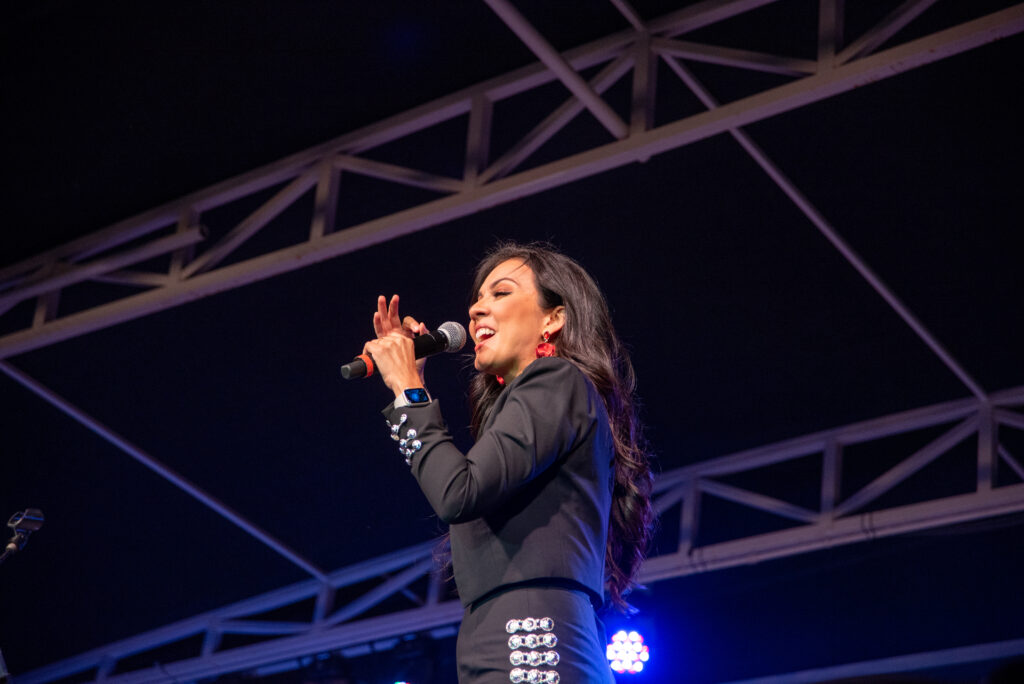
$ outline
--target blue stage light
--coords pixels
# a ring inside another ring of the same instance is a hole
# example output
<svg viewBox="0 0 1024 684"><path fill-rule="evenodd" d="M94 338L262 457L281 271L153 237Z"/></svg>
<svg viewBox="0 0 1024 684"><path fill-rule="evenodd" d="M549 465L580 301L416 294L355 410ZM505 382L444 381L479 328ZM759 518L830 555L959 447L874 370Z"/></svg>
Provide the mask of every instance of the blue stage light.
<svg viewBox="0 0 1024 684"><path fill-rule="evenodd" d="M611 642L607 645L606 654L612 668L616 673L636 674L643 670L650 657L648 646L643 643L643 637L636 631L620 630L613 635Z"/></svg>

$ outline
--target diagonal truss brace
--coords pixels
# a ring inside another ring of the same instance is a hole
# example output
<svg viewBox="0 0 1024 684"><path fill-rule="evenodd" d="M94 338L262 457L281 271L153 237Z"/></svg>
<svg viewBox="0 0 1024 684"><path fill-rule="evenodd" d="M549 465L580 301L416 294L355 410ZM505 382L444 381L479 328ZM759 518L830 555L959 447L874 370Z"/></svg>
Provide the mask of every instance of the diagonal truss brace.
<svg viewBox="0 0 1024 684"><path fill-rule="evenodd" d="M847 544L974 520L1024 511L1024 481L983 488L980 468L974 492L859 513L882 493L871 483L832 506L826 492L840 492L842 448L954 423L955 438L945 435L890 469L901 474L888 491L924 467L918 454L941 442L943 453L979 431L979 417L987 412L993 416L993 450L1009 465L998 439L999 429L1024 430L1024 386L994 393L986 403L972 397L895 414L779 442L663 473L655 482L655 507L662 520L679 506L682 529L677 549L648 559L641 572L641 582L649 583ZM113 668L119 660L203 633L208 645L193 658L96 679L119 683L187 681L273 665L275 669L299 667L303 657L329 651L341 651L399 636L423 633L460 622L463 609L458 601L440 599L442 580L431 559L436 543L429 542L329 573L326 583L335 590L378 578L378 584L335 611L325 625L314 617L309 623L261 620L260 614L317 597L323 586L315 580L307 580L108 645L18 677L20 684L49 682L102 667ZM814 511L765 495L721 483L720 478L815 455L823 457L821 482L811 485L822 492L821 509ZM700 513L702 499L709 496L726 498L756 511L791 518L802 524L784 530L702 546L696 544L700 529L716 523ZM409 595L408 588L424 578L428 583L425 596L411 595L411 607L371 617L358 617L390 596ZM219 635L227 633L259 634L277 637L251 646L217 650Z"/></svg>
<svg viewBox="0 0 1024 684"><path fill-rule="evenodd" d="M491 8L565 85L591 112L615 138L621 139L627 136L629 128L618 115L579 75L572 67L511 4L508 0L484 0Z"/></svg>
<svg viewBox="0 0 1024 684"><path fill-rule="evenodd" d="M962 365L850 245L843 238L838 231L746 132L737 127L728 131L737 142L833 246L957 377L978 399L985 400L985 392L979 384ZM715 99L687 68L667 54L665 58L669 66L710 111L720 106Z"/></svg>
<svg viewBox="0 0 1024 684"><path fill-rule="evenodd" d="M151 470L252 536L321 582L328 581L325 573L308 560L225 504L160 461L34 379L6 362L0 360L0 371L21 385L77 421Z"/></svg>

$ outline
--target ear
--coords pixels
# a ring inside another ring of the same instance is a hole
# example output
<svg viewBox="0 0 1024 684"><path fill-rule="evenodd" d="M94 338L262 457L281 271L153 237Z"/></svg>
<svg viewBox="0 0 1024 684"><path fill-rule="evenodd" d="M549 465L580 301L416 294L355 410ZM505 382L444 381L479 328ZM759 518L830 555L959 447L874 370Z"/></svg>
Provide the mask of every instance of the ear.
<svg viewBox="0 0 1024 684"><path fill-rule="evenodd" d="M550 310L545 316L544 321L544 326L542 330L548 332L551 337L555 338L564 326L565 320L565 309L564 305L559 305Z"/></svg>

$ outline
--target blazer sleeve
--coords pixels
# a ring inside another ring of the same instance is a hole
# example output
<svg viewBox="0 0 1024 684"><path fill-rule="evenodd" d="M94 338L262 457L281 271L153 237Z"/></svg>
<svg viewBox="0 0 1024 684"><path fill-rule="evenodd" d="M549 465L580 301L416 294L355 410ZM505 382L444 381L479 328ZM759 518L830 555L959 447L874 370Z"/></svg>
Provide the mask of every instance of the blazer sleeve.
<svg viewBox="0 0 1024 684"><path fill-rule="evenodd" d="M463 454L455 447L442 423L436 402L408 413L407 423L412 426L422 446L410 457L412 472L437 515L447 523L465 522L485 515L497 509L526 484L550 467L563 455L569 452L595 420L594 396L588 391L588 381L575 366L563 359L545 358L533 362L506 390L508 397L470 452Z"/></svg>

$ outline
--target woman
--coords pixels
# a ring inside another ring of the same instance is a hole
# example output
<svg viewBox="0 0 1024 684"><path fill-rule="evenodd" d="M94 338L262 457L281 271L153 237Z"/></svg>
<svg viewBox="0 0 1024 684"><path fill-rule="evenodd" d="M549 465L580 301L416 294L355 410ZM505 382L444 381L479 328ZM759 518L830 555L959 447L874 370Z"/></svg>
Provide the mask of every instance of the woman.
<svg viewBox="0 0 1024 684"><path fill-rule="evenodd" d="M649 540L653 516L649 498L651 475L633 404L634 376L629 358L615 334L604 298L590 276L574 261L546 246L507 244L495 250L478 266L469 314L477 373L471 388L473 448L464 455L454 447L437 406L427 393L413 352L412 335L426 332L426 326L412 318L399 319L397 294L389 303L381 295L373 324L378 337L364 346L396 400L385 412L391 432L438 517L449 523L454 576L465 611L456 648L460 683L486 684L502 682L613 682L606 658L603 628L595 613L607 589L612 603L622 609Z"/></svg>

